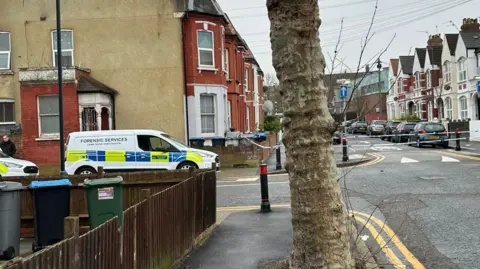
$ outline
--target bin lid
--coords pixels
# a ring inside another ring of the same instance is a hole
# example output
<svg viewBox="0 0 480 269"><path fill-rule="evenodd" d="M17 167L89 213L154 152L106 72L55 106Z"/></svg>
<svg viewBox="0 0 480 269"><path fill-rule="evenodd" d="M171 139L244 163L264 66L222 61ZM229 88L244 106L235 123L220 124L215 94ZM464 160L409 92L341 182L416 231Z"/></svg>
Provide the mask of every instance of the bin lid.
<svg viewBox="0 0 480 269"><path fill-rule="evenodd" d="M40 181L32 181L30 185L30 188L34 189L39 188L51 187L68 186L72 186L71 182L67 179L62 179L58 180Z"/></svg>
<svg viewBox="0 0 480 269"><path fill-rule="evenodd" d="M24 189L23 185L21 183L9 181L0 181L0 192L5 192L22 190Z"/></svg>
<svg viewBox="0 0 480 269"><path fill-rule="evenodd" d="M117 176L119 177L110 178L92 179L94 180L86 179L84 181L84 186L87 187L95 186L110 185L121 184L123 183L123 179L121 176Z"/></svg>

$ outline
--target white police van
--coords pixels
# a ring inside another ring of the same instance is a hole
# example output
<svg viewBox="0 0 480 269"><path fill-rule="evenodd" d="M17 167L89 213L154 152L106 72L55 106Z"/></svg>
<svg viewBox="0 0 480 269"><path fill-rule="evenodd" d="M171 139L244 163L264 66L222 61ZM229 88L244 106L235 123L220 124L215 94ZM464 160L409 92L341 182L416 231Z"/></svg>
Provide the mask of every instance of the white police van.
<svg viewBox="0 0 480 269"><path fill-rule="evenodd" d="M210 169L215 161L218 170L220 166L218 154L212 152L191 148L186 145L182 142L161 131L151 130L110 130L106 131L74 132L69 135L66 142L66 152L65 169L68 174L86 174L97 173L98 167L102 166L106 172L138 171L151 170L163 170L188 169L193 166L200 169Z"/></svg>

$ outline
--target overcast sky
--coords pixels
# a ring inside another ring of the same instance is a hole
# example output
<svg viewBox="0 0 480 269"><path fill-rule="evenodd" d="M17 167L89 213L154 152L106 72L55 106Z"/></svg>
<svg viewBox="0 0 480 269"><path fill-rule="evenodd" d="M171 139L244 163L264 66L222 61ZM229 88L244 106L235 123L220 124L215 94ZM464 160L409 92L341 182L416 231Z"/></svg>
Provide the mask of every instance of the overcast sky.
<svg viewBox="0 0 480 269"><path fill-rule="evenodd" d="M464 17L476 18L480 17L480 0L384 0L379 0L376 17L372 29L375 34L369 43L365 51L362 63L365 63L386 47L392 37L396 34L395 40L381 59L385 66L390 58L397 58L401 55L408 55L411 47L410 55L413 55L415 47L425 47L429 34L442 33L459 33L456 27L460 28ZM328 54L333 55L339 32L341 19L344 18L344 24L341 44L343 44L338 56L351 69L356 70L359 57L361 39L365 37L375 8L375 0L319 0L321 21L320 38L327 63L329 59ZM269 34L270 25L264 0L217 0L223 9L229 16L236 28L247 42L254 55L265 73L273 73ZM449 21L453 21L456 26L452 25Z"/></svg>

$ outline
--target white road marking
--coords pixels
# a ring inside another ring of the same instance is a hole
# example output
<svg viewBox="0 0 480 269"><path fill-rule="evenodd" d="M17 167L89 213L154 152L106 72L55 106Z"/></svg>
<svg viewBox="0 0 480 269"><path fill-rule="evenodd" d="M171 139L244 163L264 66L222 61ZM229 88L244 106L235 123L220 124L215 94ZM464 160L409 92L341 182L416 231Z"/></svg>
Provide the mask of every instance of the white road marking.
<svg viewBox="0 0 480 269"><path fill-rule="evenodd" d="M416 160L404 157L402 157L401 162L402 163L418 163L418 161Z"/></svg>
<svg viewBox="0 0 480 269"><path fill-rule="evenodd" d="M388 146L379 146L373 145L371 148L372 150L377 151L382 151L393 150L402 151L402 149L398 147Z"/></svg>
<svg viewBox="0 0 480 269"><path fill-rule="evenodd" d="M254 177L256 178L245 178L237 179L236 182L250 182L255 181L259 178Z"/></svg>
<svg viewBox="0 0 480 269"><path fill-rule="evenodd" d="M442 156L442 162L461 162L457 159L451 158L452 157Z"/></svg>
<svg viewBox="0 0 480 269"><path fill-rule="evenodd" d="M358 159L367 158L366 156L359 154L353 154L348 156L350 157L348 158L353 159Z"/></svg>
<svg viewBox="0 0 480 269"><path fill-rule="evenodd" d="M368 141L357 141L358 143L367 144L372 144Z"/></svg>

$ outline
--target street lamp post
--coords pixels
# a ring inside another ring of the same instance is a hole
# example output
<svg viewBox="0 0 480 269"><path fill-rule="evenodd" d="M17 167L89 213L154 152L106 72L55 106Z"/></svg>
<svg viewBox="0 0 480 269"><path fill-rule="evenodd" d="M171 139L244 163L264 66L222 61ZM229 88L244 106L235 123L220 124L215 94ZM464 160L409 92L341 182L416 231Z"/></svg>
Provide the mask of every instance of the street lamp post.
<svg viewBox="0 0 480 269"><path fill-rule="evenodd" d="M381 71L382 65L379 57L377 61L378 75L378 90L381 97L382 92L381 91ZM376 110L377 114L380 112L379 110L381 109L377 108ZM379 119L379 116L377 115L377 119Z"/></svg>
<svg viewBox="0 0 480 269"><path fill-rule="evenodd" d="M59 112L59 136L60 142L59 140L60 146L60 171L61 173L65 171L65 158L64 139L63 104L63 100L62 77L62 60L61 37L61 27L60 4L60 0L56 0L56 24L57 60L56 64L58 69L58 90Z"/></svg>

